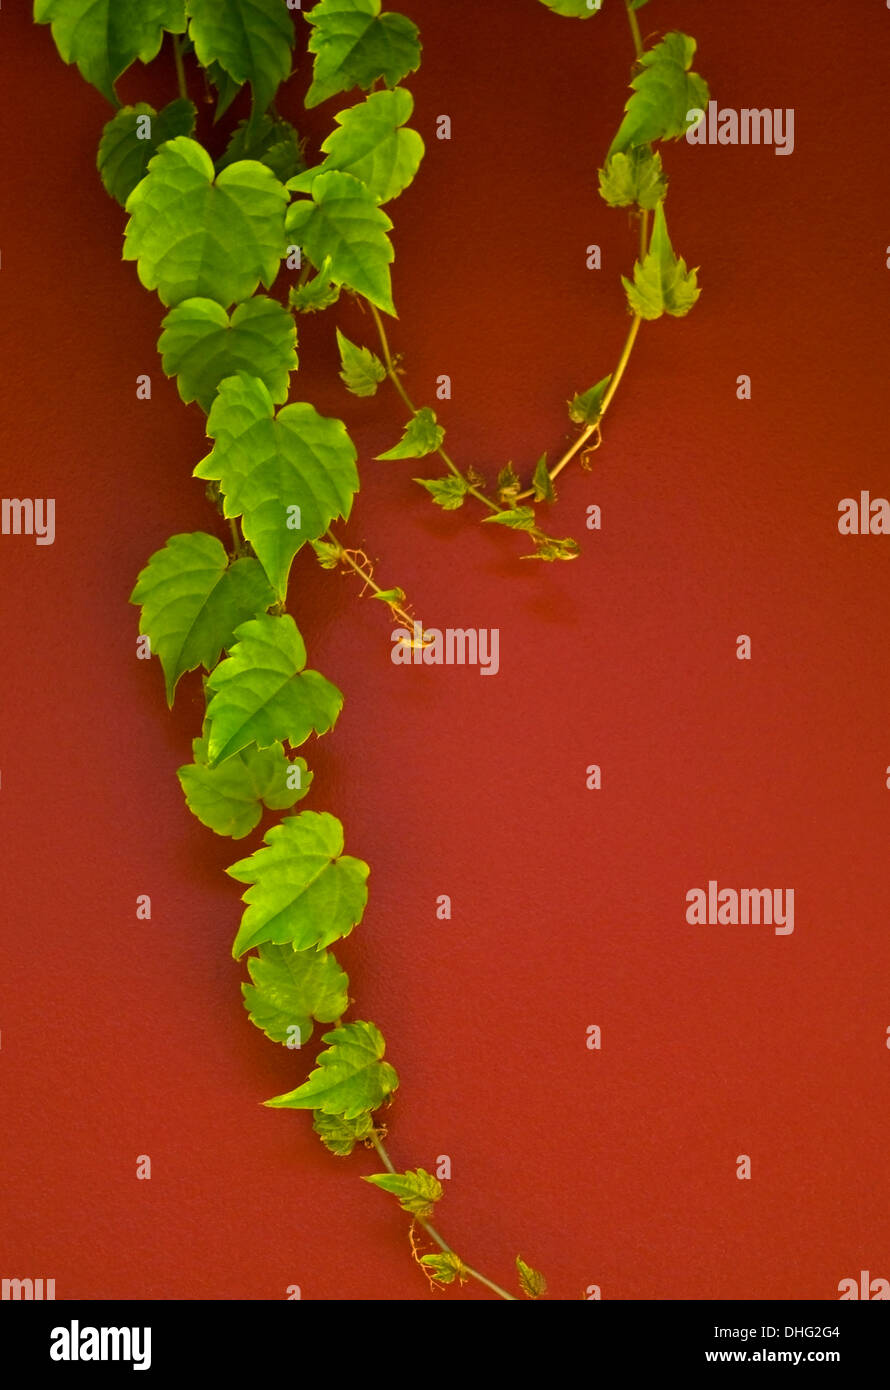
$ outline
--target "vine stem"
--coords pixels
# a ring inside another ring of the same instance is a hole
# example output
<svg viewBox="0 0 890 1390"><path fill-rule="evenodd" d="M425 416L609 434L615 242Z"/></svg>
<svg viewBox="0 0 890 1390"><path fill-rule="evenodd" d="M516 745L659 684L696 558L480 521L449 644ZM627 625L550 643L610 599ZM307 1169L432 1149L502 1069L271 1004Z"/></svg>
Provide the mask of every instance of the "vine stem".
<svg viewBox="0 0 890 1390"><path fill-rule="evenodd" d="M325 533L327 541L337 547L339 553L338 558L345 563L362 579L363 583L379 596L385 592L368 571L370 567L370 561L367 569L361 565L352 552L343 545L330 528ZM398 604L385 599L393 613L397 617L413 632L415 620Z"/></svg>
<svg viewBox="0 0 890 1390"><path fill-rule="evenodd" d="M188 95L182 51L182 41L180 35L172 34L173 43L174 61L175 61L179 94L182 99L188 99Z"/></svg>
<svg viewBox="0 0 890 1390"><path fill-rule="evenodd" d="M515 1296L460 1260L466 1274L491 1290L504 1300L518 1301ZM423 1217L415 1217L417 1222L444 1253L454 1255L454 1251L432 1225ZM370 1139L382 1163L390 1174L397 1171L378 1133L372 1129Z"/></svg>
<svg viewBox="0 0 890 1390"><path fill-rule="evenodd" d="M587 426L554 466L548 471L552 482L593 437L599 436L601 422L613 400L627 368L642 322L641 315L635 314L601 405L597 421ZM392 356L385 328L377 308L369 301L365 301L370 309L379 337L387 374L411 415L416 415L416 409L402 382ZM502 510L478 489L470 485L457 466L445 451L439 447L437 452L454 476L460 479L469 492L493 512ZM644 50L639 24L631 0L625 0L626 11L637 60L641 58ZM642 209L640 221L640 260L644 260L648 247L649 211ZM515 501L522 501L534 494L534 488L529 488L519 493Z"/></svg>
<svg viewBox="0 0 890 1390"><path fill-rule="evenodd" d="M549 472L551 481L557 477L591 438L599 435L601 422L617 391L626 370L642 321L640 314L634 316L608 387L603 397L597 421L587 427ZM638 22L630 0L625 0L627 14L637 59L641 57L644 50ZM642 209L640 219L640 262L644 259L648 249L649 223L649 210ZM534 489L528 489L519 494L518 501L533 495Z"/></svg>
<svg viewBox="0 0 890 1390"><path fill-rule="evenodd" d="M393 384L410 414L414 416L417 411L401 380L392 356L385 328L379 312L374 304L366 300L376 327L383 355L387 375ZM445 450L439 447L436 451L453 475L460 480L468 492L495 514L503 509L493 502L481 491L470 483Z"/></svg>
<svg viewBox="0 0 890 1390"><path fill-rule="evenodd" d="M243 554L243 545L239 527L235 517L229 519L230 528L231 532L235 555L236 559Z"/></svg>
<svg viewBox="0 0 890 1390"><path fill-rule="evenodd" d="M637 20L636 13L631 4L631 0L626 0L626 8L633 41L637 58L639 59L643 53L643 45L638 21Z"/></svg>

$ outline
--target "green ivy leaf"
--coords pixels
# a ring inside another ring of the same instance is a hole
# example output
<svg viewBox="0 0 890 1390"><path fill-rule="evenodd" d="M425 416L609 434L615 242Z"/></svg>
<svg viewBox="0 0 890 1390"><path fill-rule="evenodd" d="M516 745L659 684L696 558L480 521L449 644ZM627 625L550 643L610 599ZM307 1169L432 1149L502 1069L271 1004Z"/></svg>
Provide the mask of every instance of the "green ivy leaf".
<svg viewBox="0 0 890 1390"><path fill-rule="evenodd" d="M289 295L289 306L297 312L310 313L323 311L338 301L340 293L340 286L329 279L331 258L326 255L316 275L304 284L291 289Z"/></svg>
<svg viewBox="0 0 890 1390"><path fill-rule="evenodd" d="M255 114L264 112L274 97L278 86L290 76L294 30L287 8L281 0L186 0L190 19L189 32L199 63L205 68L216 62L238 85L249 82L252 88Z"/></svg>
<svg viewBox="0 0 890 1390"><path fill-rule="evenodd" d="M271 810L288 810L308 793L312 779L304 759L287 760L280 742L262 750L251 744L232 757L214 766L209 765L208 738L209 725L206 720L202 737L193 741L193 763L179 768L177 773L189 810L206 826L217 834L240 840L260 822L263 804ZM289 786L295 772L299 774L299 785Z"/></svg>
<svg viewBox="0 0 890 1390"><path fill-rule="evenodd" d="M646 143L625 152L619 151L612 155L605 167L598 171L600 194L609 206L618 207L634 205L651 211L667 194L667 180L663 173L660 153Z"/></svg>
<svg viewBox="0 0 890 1390"><path fill-rule="evenodd" d="M253 984L242 984L243 1001L251 1022L275 1042L289 1043L295 1035L287 1030L296 1027L299 1031L295 1041L301 1046L309 1040L313 1031L312 1019L326 1024L337 1021L348 1007L348 978L339 966L334 956L325 951L298 951L289 945L266 944L259 948L259 956L248 958L248 970Z"/></svg>
<svg viewBox="0 0 890 1390"><path fill-rule="evenodd" d="M686 316L699 297L700 291L697 285L697 268L687 272L686 260L676 257L668 235L663 205L659 203L655 215L649 249L642 263L635 262L633 283L622 275L622 280L631 310L646 320L658 319L663 313L678 317Z"/></svg>
<svg viewBox="0 0 890 1390"><path fill-rule="evenodd" d="M499 511L483 518L484 523L492 523L504 525L514 529L524 530L528 531L534 529L536 524L535 514L533 508L526 506L520 506L515 508Z"/></svg>
<svg viewBox="0 0 890 1390"><path fill-rule="evenodd" d="M462 1283L466 1282L469 1277L466 1267L458 1255L453 1252L442 1252L421 1257L421 1264L432 1270L434 1278L446 1285L458 1280Z"/></svg>
<svg viewBox="0 0 890 1390"><path fill-rule="evenodd" d="M558 15L583 19L590 18L593 14L598 13L602 6L602 0L591 0L590 5L587 0L542 0L541 2Z"/></svg>
<svg viewBox="0 0 890 1390"><path fill-rule="evenodd" d="M260 281L268 288L276 278L285 247L284 216L287 192L267 167L254 161L241 161L224 169L215 180L212 159L199 143L181 136L164 144L150 162L148 173L131 194L126 205L129 215L122 258L136 261L140 282L148 289L157 289L161 301L169 307L192 297L209 297L224 306L249 298Z"/></svg>
<svg viewBox="0 0 890 1390"><path fill-rule="evenodd" d="M444 441L445 431L437 422L435 412L427 407L422 407L415 414L405 427L401 441L389 451L376 456L378 460L388 461L409 458L421 458L439 449Z"/></svg>
<svg viewBox="0 0 890 1390"><path fill-rule="evenodd" d="M379 308L390 314L395 313L392 297L390 266L395 256L388 234L393 225L364 184L349 174L333 171L317 175L313 183L311 200L301 199L292 203L288 211L286 225L288 235L301 247L318 270L327 261L329 277L363 295Z"/></svg>
<svg viewBox="0 0 890 1390"><path fill-rule="evenodd" d="M291 1092L271 1099L265 1104L278 1108L310 1109L349 1120L368 1113L382 1105L398 1086L398 1077L392 1066L384 1061L385 1043L381 1034L373 1023L358 1021L337 1028L322 1037L329 1047L318 1056L318 1066L302 1086Z"/></svg>
<svg viewBox="0 0 890 1390"><path fill-rule="evenodd" d="M369 1137L373 1130L373 1123L369 1113L363 1113L351 1120L346 1120L338 1116L328 1116L317 1110L313 1119L313 1128L329 1151L338 1156L348 1156L353 1151L355 1144Z"/></svg>
<svg viewBox="0 0 890 1390"><path fill-rule="evenodd" d="M611 380L611 373L584 393L576 394L569 404L569 415L571 420L577 424L589 425L594 424L600 419L602 402Z"/></svg>
<svg viewBox="0 0 890 1390"><path fill-rule="evenodd" d="M344 700L340 692L316 670L305 671L306 648L294 621L289 615L265 615L241 624L234 632L236 641L223 661L212 672L206 684L214 693L207 710L210 726L208 746L210 765L216 765L255 742L260 749L286 739L294 748L303 743L310 733L323 734L335 724Z"/></svg>
<svg viewBox="0 0 890 1390"><path fill-rule="evenodd" d="M75 63L85 80L94 86L114 104L119 105L113 83L137 58L146 64L158 55L165 31L183 33L186 26L184 0L34 0L34 21L40 24L49 23L56 47L65 64Z"/></svg>
<svg viewBox="0 0 890 1390"><path fill-rule="evenodd" d="M219 539L202 532L175 535L153 556L139 575L129 602L142 606L139 632L150 637L152 651L160 659L165 676L168 703L172 705L177 682L184 673L202 665L209 671L214 667L223 648L229 645L236 627L269 607L275 598L259 562L247 556L232 563Z"/></svg>
<svg viewBox="0 0 890 1390"><path fill-rule="evenodd" d="M435 1205L444 1195L444 1191L439 1181L425 1170L420 1167L416 1170L408 1170L404 1173L387 1173L365 1176L364 1180L397 1197L403 1210L412 1215L423 1217L431 1215Z"/></svg>
<svg viewBox="0 0 890 1390"><path fill-rule="evenodd" d="M391 88L420 66L421 47L417 27L403 15L390 12L381 15L381 0L321 0L305 16L313 30L308 47L314 55L313 80L306 98L306 107L314 107L336 94L358 87L367 92L380 78Z"/></svg>
<svg viewBox="0 0 890 1390"><path fill-rule="evenodd" d="M195 467L194 476L218 482L224 497L224 516L242 518L242 528L280 598L285 596L291 562L303 544L322 535L336 516L347 518L359 483L355 462L358 455L341 420L321 416L310 403L292 403L275 414L273 399L262 381L243 372L222 380L208 417L207 434L216 442L212 451Z"/></svg>
<svg viewBox="0 0 890 1390"><path fill-rule="evenodd" d="M516 1265L521 1291L530 1299L537 1300L547 1292L547 1282L544 1276L523 1261L521 1257L516 1256Z"/></svg>
<svg viewBox="0 0 890 1390"><path fill-rule="evenodd" d="M144 176L149 162L163 143L178 136L191 136L195 125L196 109L191 101L177 98L158 112L146 103L122 107L104 127L97 154L97 167L105 190L124 207L130 194Z"/></svg>
<svg viewBox="0 0 890 1390"><path fill-rule="evenodd" d="M709 101L708 85L698 74L689 71L697 48L696 41L682 32L673 31L640 58L641 69L630 83L633 93L626 103L625 116L608 152L609 159L617 152L658 140L682 138L691 123L687 118L687 112L693 108L706 109Z"/></svg>
<svg viewBox="0 0 890 1390"><path fill-rule="evenodd" d="M552 479L548 470L547 454L545 453L539 460L536 466L533 478L534 502L552 503L556 501L556 495Z"/></svg>
<svg viewBox="0 0 890 1390"><path fill-rule="evenodd" d="M367 900L368 865L358 859L343 854L344 841L342 824L330 814L305 811L286 818L266 832L264 846L226 871L237 880L250 885L242 900L247 904L232 951L235 958L264 943L291 944L296 950L321 949L350 934L363 915Z"/></svg>
<svg viewBox="0 0 890 1390"><path fill-rule="evenodd" d="M386 377L386 369L382 361L367 347L360 347L352 342L337 328L337 339L341 361L340 375L348 390L359 397L368 397L376 394L378 386Z"/></svg>
<svg viewBox="0 0 890 1390"><path fill-rule="evenodd" d="M459 508L463 503L468 490L462 479L452 475L448 475L437 479L425 479L417 478L413 480L426 489L431 495L434 502L445 510L453 510Z"/></svg>
<svg viewBox="0 0 890 1390"><path fill-rule="evenodd" d="M209 412L221 381L241 371L249 373L263 381L273 402L280 404L287 399L290 373L297 369L296 328L292 316L277 302L265 296L255 296L236 307L230 316L215 300L196 298L181 301L164 319L158 349L162 356L162 367L167 376L177 376L180 396L186 404L197 399L205 412Z"/></svg>
<svg viewBox="0 0 890 1390"><path fill-rule="evenodd" d="M413 180L424 154L424 142L416 131L402 129L414 110L413 96L406 89L374 92L364 101L337 114L335 119L339 127L326 139L321 148L327 157L321 166L302 173L287 185L292 191L310 193L315 179L319 174L333 170L349 173L364 183L379 204L400 196Z"/></svg>
<svg viewBox="0 0 890 1390"><path fill-rule="evenodd" d="M248 159L256 160L270 169L282 185L305 168L305 161L296 128L284 119L265 114L258 119L240 121L233 132L224 153L215 163L217 172L233 163Z"/></svg>

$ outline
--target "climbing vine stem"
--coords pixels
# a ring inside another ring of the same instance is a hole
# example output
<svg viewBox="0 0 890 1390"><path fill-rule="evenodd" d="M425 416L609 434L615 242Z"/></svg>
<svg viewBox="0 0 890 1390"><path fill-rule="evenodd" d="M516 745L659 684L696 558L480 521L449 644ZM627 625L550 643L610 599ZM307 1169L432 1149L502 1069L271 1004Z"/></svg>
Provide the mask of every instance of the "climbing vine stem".
<svg viewBox="0 0 890 1390"><path fill-rule="evenodd" d="M365 301L372 315L379 338L387 375L403 401L411 417L415 417L418 411L402 383L398 366L393 358L382 318L375 305L369 301ZM440 446L435 451L446 465L451 473L465 485L466 491L494 513L502 509L476 487L462 472L447 452Z"/></svg>
<svg viewBox="0 0 890 1390"><path fill-rule="evenodd" d="M625 0L625 6L637 59L642 56L644 49L639 25L634 7L631 0Z"/></svg>
<svg viewBox="0 0 890 1390"><path fill-rule="evenodd" d="M188 92L183 57L183 43L180 35L172 34L173 49L179 97L188 100Z"/></svg>
<svg viewBox="0 0 890 1390"><path fill-rule="evenodd" d="M491 1290L503 1300L516 1301L515 1297L499 1285L471 1267L461 1260L463 1273ZM396 1174L397 1170L390 1157L378 1131L373 1130L368 1137L388 1173ZM443 1253L454 1256L455 1252L435 1228L424 1217L416 1216L415 1220L426 1232Z"/></svg>
<svg viewBox="0 0 890 1390"><path fill-rule="evenodd" d="M350 569L362 580L364 585L379 599L387 603L394 617L412 630L415 620L403 605L405 600L404 592L399 589L384 590L373 578L373 567L365 552L346 548L330 528L326 533L326 540L331 549L331 558Z"/></svg>

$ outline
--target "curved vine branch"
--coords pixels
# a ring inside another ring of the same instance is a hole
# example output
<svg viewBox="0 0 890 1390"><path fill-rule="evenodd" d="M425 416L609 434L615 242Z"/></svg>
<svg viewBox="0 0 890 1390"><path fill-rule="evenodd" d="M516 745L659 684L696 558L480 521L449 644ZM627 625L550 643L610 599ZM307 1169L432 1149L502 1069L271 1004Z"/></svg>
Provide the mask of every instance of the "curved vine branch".
<svg viewBox="0 0 890 1390"><path fill-rule="evenodd" d="M415 1214L414 1221L424 1229L430 1238L446 1256L450 1256L459 1263L462 1275L473 1279L491 1290L504 1300L516 1301L515 1296L461 1260L459 1256L425 1217ZM375 1130L369 1135L369 1140L387 1171L391 1175L397 1175L397 1171L389 1156L379 1132ZM418 1264L423 1262L412 1245Z"/></svg>

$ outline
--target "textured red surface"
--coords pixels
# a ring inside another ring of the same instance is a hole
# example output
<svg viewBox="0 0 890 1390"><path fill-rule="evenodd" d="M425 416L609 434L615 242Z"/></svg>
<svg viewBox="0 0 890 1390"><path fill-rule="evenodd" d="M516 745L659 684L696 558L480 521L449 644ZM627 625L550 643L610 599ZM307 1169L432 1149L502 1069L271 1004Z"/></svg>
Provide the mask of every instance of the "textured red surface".
<svg viewBox="0 0 890 1390"><path fill-rule="evenodd" d="M370 910L342 951L358 1012L381 1026L403 1083L390 1117L392 1156L402 1165L454 1163L440 1224L467 1260L505 1282L517 1251L546 1272L559 1299L599 1283L605 1298L836 1298L839 1279L866 1269L889 1278L887 989L888 537L839 537L836 504L845 495L890 493L885 444L890 189L882 163L890 12L861 2L712 5L662 0L641 12L642 29L682 27L699 38L698 64L721 105L795 107L796 149L669 146L671 234L705 289L691 318L646 327L590 476L573 469L562 480L555 532L585 539L580 561L550 568L521 562L522 542L463 513L440 514L410 480L417 466L371 461L398 437L403 415L390 390L365 403L347 396L337 380L333 325L368 343L372 331L355 306L301 325L302 370L291 393L347 420L362 453L364 485L347 535L379 559L382 582L403 584L427 625L499 627L501 672L393 666L385 613L301 555L290 602L316 664L347 696L338 730L308 752L317 777L309 804L344 819L348 849L372 864ZM222 870L248 848L216 838L188 815L174 774L200 724L199 681L189 676L170 716L157 664L135 660L136 611L125 602L137 571L170 534L214 524L192 466L205 453L201 410L183 407L155 357L161 307L118 258L123 217L96 180L92 160L107 108L20 8L3 7L2 494L56 497L56 544L1 536L3 715L0 749L4 929L0 1014L3 1108L2 1275L55 1277L58 1297L281 1299L295 1282L307 1299L428 1299L395 1204L358 1180L377 1165L364 1151L343 1162L324 1154L305 1117L263 1109L258 1102L295 1084L295 1059L247 1025L230 947L239 916L238 888ZM623 107L631 50L621 4L579 26L528 0L404 1L425 38L425 64L412 85L429 154L417 183L395 206L397 346L415 396L432 403L436 375L452 375L455 400L440 409L457 459L491 469L510 458L525 468L569 438L563 401L611 369L626 325L619 275L634 258L628 220L598 200L594 175ZM713 877L724 886L795 888L796 930L686 925L685 893ZM122 82L128 100L175 95L171 63ZM317 141L341 104L335 99L301 125ZM306 62L283 111L299 121ZM583 533L589 502L603 507L603 533ZM153 921L134 919L138 893L152 895ZM153 375L153 401L134 398L140 372ZM438 114L453 117L452 142L434 139ZM601 243L604 269L587 271L584 249ZM586 790L585 767L602 764L603 790ZM737 634L752 636L753 660L735 659ZM151 1155L152 1181L136 1181L136 1155ZM752 375L753 400L736 400L738 374ZM603 1028L602 1051L586 1050L587 1025ZM450 923L434 915L440 893L454 899ZM752 1156L752 1181L735 1178L741 1153Z"/></svg>

